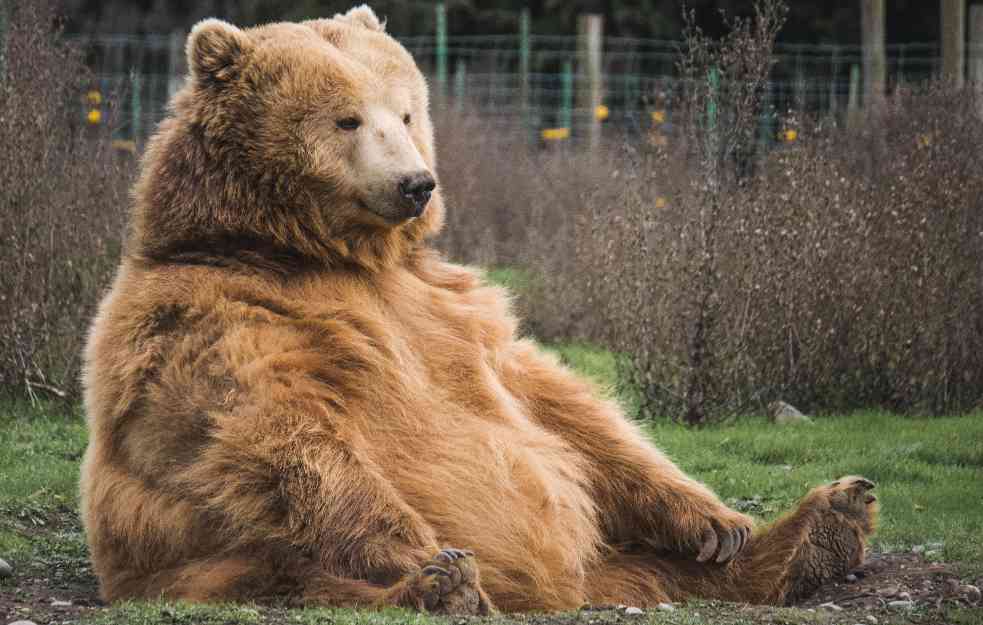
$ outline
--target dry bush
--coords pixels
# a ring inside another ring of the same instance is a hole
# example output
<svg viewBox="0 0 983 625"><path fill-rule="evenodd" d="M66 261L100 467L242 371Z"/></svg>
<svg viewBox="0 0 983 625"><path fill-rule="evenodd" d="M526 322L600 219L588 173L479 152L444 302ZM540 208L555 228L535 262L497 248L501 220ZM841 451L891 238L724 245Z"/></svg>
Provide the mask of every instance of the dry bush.
<svg viewBox="0 0 983 625"><path fill-rule="evenodd" d="M77 51L61 41L57 18L49 3L38 0L7 3L9 26L5 43L5 70L0 79L0 231L0 393L51 394L71 399L78 391L80 352L96 304L118 261L130 167L114 158L107 129L85 127L83 103L88 75Z"/></svg>
<svg viewBox="0 0 983 625"><path fill-rule="evenodd" d="M798 141L759 151L753 144L759 107L754 81L766 66L773 29L752 21L737 24L731 45L696 47L698 62L674 95L674 135L666 142L633 141L591 155L581 150L544 151L493 131L482 132L480 120L466 120L469 130L442 134L442 182L449 192L452 224L444 243L454 257L477 262L523 266L537 276L520 301L530 329L542 338L584 338L601 342L629 357L631 378L645 394L644 414L697 423L760 410L779 397L815 412L877 407L926 414L962 413L983 406L983 234L983 180L978 171L983 139L978 94L937 83L894 94L852 129L796 112ZM703 114L710 92L701 80L708 59L723 71L718 111L719 135L711 136ZM761 14L774 24L776 3L764 3Z"/></svg>

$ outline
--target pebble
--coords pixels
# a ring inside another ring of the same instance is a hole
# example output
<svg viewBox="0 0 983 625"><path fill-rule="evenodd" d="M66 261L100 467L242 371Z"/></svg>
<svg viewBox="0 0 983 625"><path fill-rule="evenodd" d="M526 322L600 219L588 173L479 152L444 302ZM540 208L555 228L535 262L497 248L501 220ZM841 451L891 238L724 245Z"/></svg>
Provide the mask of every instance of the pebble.
<svg viewBox="0 0 983 625"><path fill-rule="evenodd" d="M13 574L13 567L3 559L0 559L0 579L11 577Z"/></svg>
<svg viewBox="0 0 983 625"><path fill-rule="evenodd" d="M8 624L11 625L38 625L32 621L24 620L19 620Z"/></svg>
<svg viewBox="0 0 983 625"><path fill-rule="evenodd" d="M894 601L888 602L887 606L891 608L900 609L910 609L914 607L914 602L910 600L896 600Z"/></svg>
<svg viewBox="0 0 983 625"><path fill-rule="evenodd" d="M51 601L51 607L58 608L66 608L72 606L72 601L64 601L55 599Z"/></svg>
<svg viewBox="0 0 983 625"><path fill-rule="evenodd" d="M854 583L858 581L858 577L856 575L851 573L846 576L845 581L849 583Z"/></svg>
<svg viewBox="0 0 983 625"><path fill-rule="evenodd" d="M838 612L843 610L842 607L832 602L828 602L820 605L820 608L832 611Z"/></svg>
<svg viewBox="0 0 983 625"><path fill-rule="evenodd" d="M865 617L867 621L873 625L877 625L878 621L878 619L874 616L872 615L868 615Z"/></svg>
<svg viewBox="0 0 983 625"><path fill-rule="evenodd" d="M976 586L968 584L961 586L960 591L971 603L978 603L981 599L981 590Z"/></svg>
<svg viewBox="0 0 983 625"><path fill-rule="evenodd" d="M670 612L675 611L675 607L672 604L668 603L659 603L657 607L658 607L659 610Z"/></svg>
<svg viewBox="0 0 983 625"><path fill-rule="evenodd" d="M645 612L640 608L632 606L625 609L625 615L641 615Z"/></svg>

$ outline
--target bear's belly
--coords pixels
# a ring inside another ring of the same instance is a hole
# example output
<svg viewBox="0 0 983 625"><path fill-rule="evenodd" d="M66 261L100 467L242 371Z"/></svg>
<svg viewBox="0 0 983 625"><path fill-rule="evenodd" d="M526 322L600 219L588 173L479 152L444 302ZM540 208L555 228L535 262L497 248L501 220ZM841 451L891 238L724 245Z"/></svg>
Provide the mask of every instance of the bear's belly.
<svg viewBox="0 0 983 625"><path fill-rule="evenodd" d="M405 501L427 520L436 533L440 545L471 549L477 554L485 587L492 597L516 606L538 600L545 592L575 606L582 599L584 574L597 554L600 539L596 511L587 486L582 457L558 437L524 418L496 419L462 410L454 414L432 415L420 433L388 440L377 449L379 463Z"/></svg>

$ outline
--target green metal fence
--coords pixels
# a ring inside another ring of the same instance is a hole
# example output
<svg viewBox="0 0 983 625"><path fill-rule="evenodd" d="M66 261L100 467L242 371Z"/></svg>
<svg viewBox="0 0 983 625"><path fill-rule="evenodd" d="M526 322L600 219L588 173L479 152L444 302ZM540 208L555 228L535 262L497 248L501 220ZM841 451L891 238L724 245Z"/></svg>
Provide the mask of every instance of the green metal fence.
<svg viewBox="0 0 983 625"><path fill-rule="evenodd" d="M451 100L454 108L479 112L495 124L537 135L544 129L568 128L567 136L577 139L577 129L596 112L574 108L579 91L589 87L578 73L578 40L576 36L544 36L529 32L527 19L514 35L456 36L448 32L438 4L435 34L400 39L431 79L437 98ZM94 73L93 89L116 99L118 136L140 143L163 115L167 100L183 79L183 34L139 36L107 35L77 38ZM674 85L681 42L608 37L604 41L602 56L603 103L608 115L604 123L604 133L643 134L655 124L671 123L671 111L666 111ZM856 90L863 49L854 45L806 45L784 44L776 46L776 61L766 93L769 111L780 117L787 111L805 111L821 115L844 115L851 100L851 82ZM942 67L938 44L915 44L887 46L889 85L921 81L938 75ZM764 136L774 120L762 119Z"/></svg>

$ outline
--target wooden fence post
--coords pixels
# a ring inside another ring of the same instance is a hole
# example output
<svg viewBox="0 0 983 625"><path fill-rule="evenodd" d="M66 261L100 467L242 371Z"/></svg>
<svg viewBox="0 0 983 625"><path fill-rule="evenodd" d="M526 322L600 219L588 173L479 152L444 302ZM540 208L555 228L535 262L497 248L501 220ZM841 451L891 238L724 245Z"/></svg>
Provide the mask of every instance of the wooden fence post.
<svg viewBox="0 0 983 625"><path fill-rule="evenodd" d="M436 77L438 96L444 96L447 80L447 31L446 8L443 2L438 2L435 6L436 28Z"/></svg>
<svg viewBox="0 0 983 625"><path fill-rule="evenodd" d="M581 83L578 87L578 110L587 113L588 134L591 148L596 147L600 139L600 120L597 113L602 101L602 58L603 16L598 14L585 14L578 17L578 77Z"/></svg>
<svg viewBox="0 0 983 625"><path fill-rule="evenodd" d="M466 61L462 58L458 58L456 62L454 78L454 89L455 101L454 106L456 111L462 111L464 107L464 102L466 91Z"/></svg>
<svg viewBox="0 0 983 625"><path fill-rule="evenodd" d="M7 14L7 4L6 0L0 0L0 85L5 81L6 73L6 58L7 36L8 21Z"/></svg>
<svg viewBox="0 0 983 625"><path fill-rule="evenodd" d="M969 13L970 45L970 57L969 76L974 86L977 100L977 104L981 117L983 117L983 4L975 4L970 6Z"/></svg>
<svg viewBox="0 0 983 625"><path fill-rule="evenodd" d="M965 0L941 0L941 14L942 62L942 74L944 79L951 82L958 87L962 87L965 83L965 33L966 29Z"/></svg>
<svg viewBox="0 0 983 625"><path fill-rule="evenodd" d="M530 13L528 8L523 8L520 13L519 32L519 85L520 113L524 133L528 135L528 129L530 125L529 112L530 80L530 58L531 54L530 35Z"/></svg>
<svg viewBox="0 0 983 625"><path fill-rule="evenodd" d="M176 29L171 31L168 37L168 59L167 96L169 100L181 87L184 79L185 69L185 56L184 45L186 37L185 33L181 29Z"/></svg>
<svg viewBox="0 0 983 625"><path fill-rule="evenodd" d="M885 40L885 19L884 0L861 0L862 6L863 73L863 106L868 110L880 105L885 95L886 71Z"/></svg>

